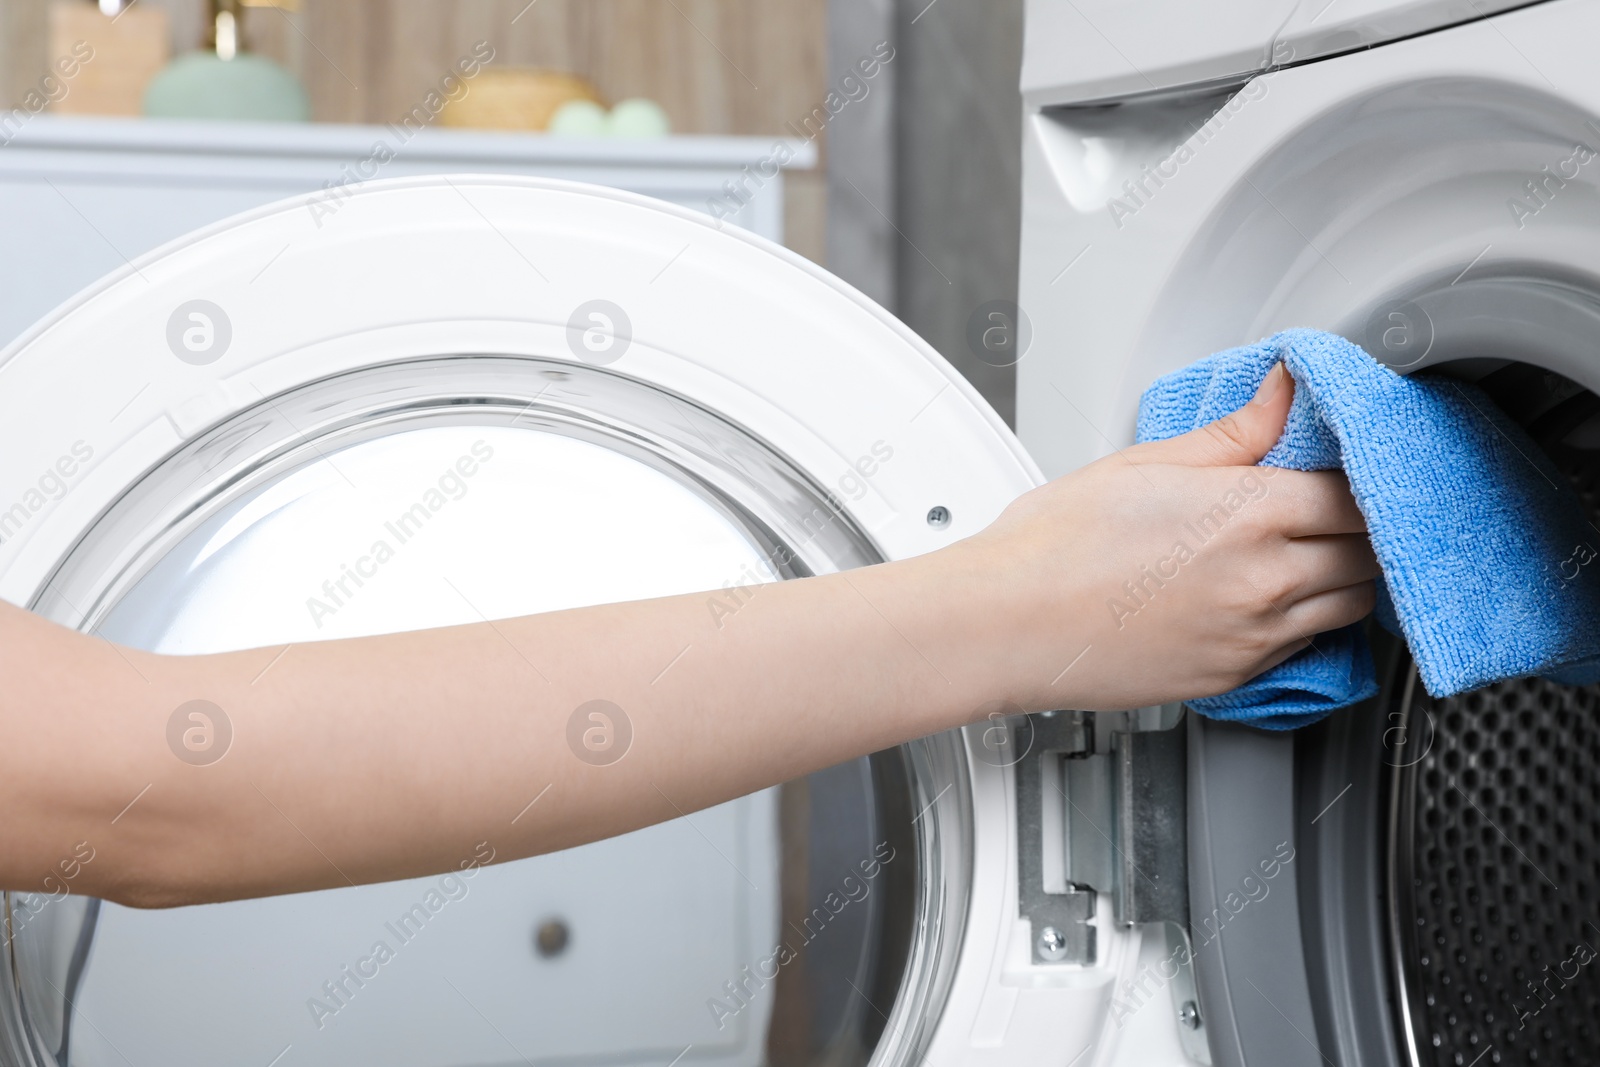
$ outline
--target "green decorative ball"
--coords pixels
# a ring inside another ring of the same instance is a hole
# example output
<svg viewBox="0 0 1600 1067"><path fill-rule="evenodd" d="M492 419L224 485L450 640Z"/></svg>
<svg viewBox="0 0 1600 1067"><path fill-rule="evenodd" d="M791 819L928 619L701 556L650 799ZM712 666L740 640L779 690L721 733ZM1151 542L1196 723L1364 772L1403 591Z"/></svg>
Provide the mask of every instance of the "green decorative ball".
<svg viewBox="0 0 1600 1067"><path fill-rule="evenodd" d="M143 97L143 112L147 117L168 118L280 121L307 121L310 117L310 104L304 91L291 74L270 60L244 52L227 61L206 50L182 55L170 63L149 84Z"/></svg>
<svg viewBox="0 0 1600 1067"><path fill-rule="evenodd" d="M607 133L607 120L605 108L592 101L579 99L567 101L558 107L551 117L547 129L550 134L580 136L600 136Z"/></svg>
<svg viewBox="0 0 1600 1067"><path fill-rule="evenodd" d="M612 109L606 123L609 132L614 136L627 137L651 137L664 136L670 133L670 121L665 111L654 101L643 98L631 98L618 102Z"/></svg>

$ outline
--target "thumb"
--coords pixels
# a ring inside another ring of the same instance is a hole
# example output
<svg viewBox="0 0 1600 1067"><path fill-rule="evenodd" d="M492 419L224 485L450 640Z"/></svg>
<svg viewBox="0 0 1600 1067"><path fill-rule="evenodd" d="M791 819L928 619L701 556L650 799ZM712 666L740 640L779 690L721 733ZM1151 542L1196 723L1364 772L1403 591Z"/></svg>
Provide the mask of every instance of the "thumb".
<svg viewBox="0 0 1600 1067"><path fill-rule="evenodd" d="M1177 437L1138 446L1137 453L1143 461L1192 466L1251 466L1259 462L1275 445L1283 433L1294 392L1293 380L1281 362L1273 365L1252 400L1238 410L1213 422Z"/></svg>

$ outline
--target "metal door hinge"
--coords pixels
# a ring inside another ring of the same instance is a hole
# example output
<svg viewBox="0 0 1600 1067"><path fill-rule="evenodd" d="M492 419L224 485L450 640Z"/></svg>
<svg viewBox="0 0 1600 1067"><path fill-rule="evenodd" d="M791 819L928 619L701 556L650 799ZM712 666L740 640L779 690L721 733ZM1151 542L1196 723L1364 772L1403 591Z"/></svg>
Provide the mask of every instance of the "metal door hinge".
<svg viewBox="0 0 1600 1067"><path fill-rule="evenodd" d="M1034 963L1093 963L1096 954L1095 928L1089 925L1095 914L1095 889L1068 879L1066 811L1071 806L1060 764L1064 759L1081 759L1091 754L1093 726L1086 713L1061 711L1019 717L1013 724L1015 751L1024 753L1016 766L1019 848L1019 913L1031 923L1031 956Z"/></svg>
<svg viewBox="0 0 1600 1067"><path fill-rule="evenodd" d="M1124 925L1170 922L1186 930L1189 915L1186 852L1186 731L1176 706L1109 715L1070 711L1040 713L1011 720L1010 752L1016 756L1019 850L1019 912L1031 925L1033 962L1093 964L1096 950L1095 911L1096 893L1110 893L1113 919Z"/></svg>

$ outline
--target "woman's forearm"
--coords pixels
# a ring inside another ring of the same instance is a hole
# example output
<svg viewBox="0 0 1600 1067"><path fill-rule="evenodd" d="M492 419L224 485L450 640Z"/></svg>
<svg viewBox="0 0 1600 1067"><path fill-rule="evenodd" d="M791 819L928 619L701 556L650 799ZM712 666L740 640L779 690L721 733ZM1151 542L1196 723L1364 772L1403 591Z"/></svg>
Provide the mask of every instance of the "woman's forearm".
<svg viewBox="0 0 1600 1067"><path fill-rule="evenodd" d="M105 769L91 791L29 788L11 804L50 797L27 814L36 852L6 865L44 867L84 839L96 850L77 889L138 904L166 904L327 887L452 869L487 845L500 860L559 849L688 813L861 754L966 721L996 690L997 663L960 639L948 610L980 611L983 583L942 555L836 575L756 587L596 607L432 631L190 657L144 655L62 632L42 638L85 642L84 699L65 706L85 721L57 720L63 746L82 745L85 765ZM133 693L112 710L101 693Z"/></svg>

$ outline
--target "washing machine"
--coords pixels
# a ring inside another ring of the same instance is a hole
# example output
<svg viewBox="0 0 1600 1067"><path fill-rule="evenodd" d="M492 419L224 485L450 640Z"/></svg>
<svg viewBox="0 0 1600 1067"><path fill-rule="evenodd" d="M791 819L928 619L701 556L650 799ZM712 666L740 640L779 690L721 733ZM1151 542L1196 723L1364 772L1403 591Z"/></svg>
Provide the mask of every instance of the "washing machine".
<svg viewBox="0 0 1600 1067"><path fill-rule="evenodd" d="M1399 373L1432 373L1475 382L1541 445L1594 510L1600 422L1600 76L1594 61L1600 6L1583 0L1529 4L1416 2L1186 4L1032 0L1025 48L1021 322L1032 341L1018 364L1018 434L1046 475L1056 475L1132 443L1138 395L1153 379L1209 352L1252 342L1288 326L1322 327L1352 338ZM1426 695L1403 648L1378 636L1381 696L1291 735L1185 718L1186 945L1175 957L1191 965L1196 999L1179 1009L1215 1064L1435 1067L1501 1063L1595 1063L1600 981L1592 962L1600 943L1600 739L1595 692L1525 678L1445 700ZM1120 987L1114 1012L1169 1010L1159 967ZM1599 541L1584 541L1554 565L1569 579L1588 564Z"/></svg>
<svg viewBox="0 0 1600 1067"><path fill-rule="evenodd" d="M918 555L976 531L1026 488L1130 442L1136 396L1161 371L1292 324L1338 328L1396 367L1475 379L1588 488L1594 464L1600 278L1592 62L1600 5L1574 0L1517 8L1430 2L1310 8L1035 2L1028 13L1021 308L976 332L990 359L1018 359L1020 443L947 364L888 314L808 262L724 222L620 191L508 176L409 177L359 187L320 228L301 197L236 217L138 258L50 315L0 354L0 595L63 623L143 648L189 653L465 622L632 597L724 589ZM793 1065L1453 1064L1591 1061L1597 788L1594 692L1523 681L1440 702L1422 694L1401 648L1384 646L1382 697L1290 736L1206 723L1177 705L1105 714L974 709L977 723L604 843L492 866L494 844L541 795L538 781L464 861L472 874L152 912L86 899L71 880L95 855L88 839L30 891L7 894L0 1023L8 1063L46 1064ZM1575 545L1569 568L1593 564L1595 548Z"/></svg>
<svg viewBox="0 0 1600 1067"><path fill-rule="evenodd" d="M892 316L806 260L723 220L631 193L551 179L450 174L387 180L352 189L335 219L315 219L302 195L216 224L133 260L35 325L0 356L0 597L126 645L181 654L461 623L619 599L708 590L708 607L748 585L928 553L979 530L1041 476L1012 433L950 366ZM86 898L72 881L137 813L142 787L36 885L8 895L0 998L6 1061L20 1065L386 1064L437 1067L514 1063L640 1065L1083 1063L1105 1045L1113 987L1160 938L1117 917L1116 793L1182 752L1128 740L1179 710L1016 719L1000 707L971 730L935 736L613 840L518 862L494 863L496 847L549 784L533 780L463 860L466 873L224 904L143 911ZM1186 1035L1175 1011L1151 1011L1121 1044L1126 1054L1180 1055ZM1094 768L1071 780L1031 756L1049 750ZM1100 885L1067 881L1067 853L1100 870ZM293 819L293 798L268 796L318 849L316 827ZM1168 865L1150 865L1158 891L1179 888ZM449 712L474 729L469 700Z"/></svg>

